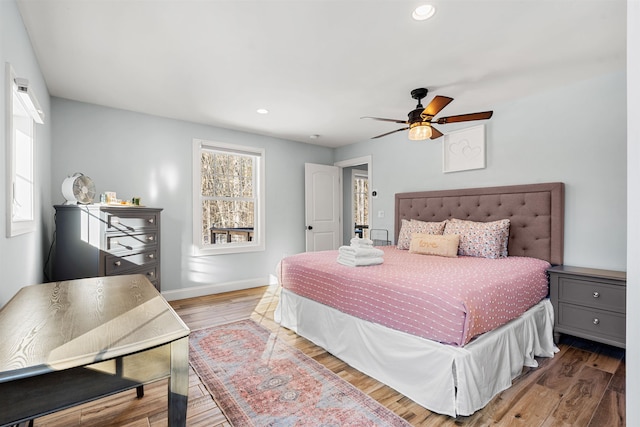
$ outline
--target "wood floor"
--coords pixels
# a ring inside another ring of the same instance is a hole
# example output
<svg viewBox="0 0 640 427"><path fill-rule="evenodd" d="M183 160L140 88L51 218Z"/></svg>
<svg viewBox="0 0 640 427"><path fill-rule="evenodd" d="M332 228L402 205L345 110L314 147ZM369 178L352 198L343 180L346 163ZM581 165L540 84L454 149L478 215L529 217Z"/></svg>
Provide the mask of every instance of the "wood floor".
<svg viewBox="0 0 640 427"><path fill-rule="evenodd" d="M421 407L392 389L350 367L320 348L273 322L273 312L279 299L276 287L264 287L171 302L175 310L192 330L243 319L250 318L278 333L278 337L304 352L408 421L415 426L525 426L529 427L568 426L625 426L625 350L565 336L559 345L560 351L554 358L538 358L540 367L533 369L526 368L521 376L516 379L512 387L496 396L486 407L471 416L454 418L433 413ZM145 387L145 397L137 399L134 391L126 392L37 419L34 425L51 427L90 426L166 427L167 382L161 381ZM230 425L194 372L190 371L190 381L187 425L191 427L214 427Z"/></svg>

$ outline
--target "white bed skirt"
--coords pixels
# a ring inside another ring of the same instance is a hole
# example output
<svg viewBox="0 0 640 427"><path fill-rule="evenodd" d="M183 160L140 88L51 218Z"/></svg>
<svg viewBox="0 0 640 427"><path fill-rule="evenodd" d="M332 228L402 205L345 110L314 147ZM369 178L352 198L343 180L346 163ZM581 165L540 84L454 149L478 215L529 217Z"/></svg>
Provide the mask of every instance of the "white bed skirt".
<svg viewBox="0 0 640 427"><path fill-rule="evenodd" d="M280 301L275 313L276 321L316 344L362 372L393 388L431 411L452 416L467 416L482 408L498 393L510 387L514 378L521 374L523 366L538 367L535 356L552 357L558 350L553 341L553 310L549 300L545 299L529 310L522 316L495 330L484 334L462 348L444 345L353 317L337 310L282 289Z"/></svg>

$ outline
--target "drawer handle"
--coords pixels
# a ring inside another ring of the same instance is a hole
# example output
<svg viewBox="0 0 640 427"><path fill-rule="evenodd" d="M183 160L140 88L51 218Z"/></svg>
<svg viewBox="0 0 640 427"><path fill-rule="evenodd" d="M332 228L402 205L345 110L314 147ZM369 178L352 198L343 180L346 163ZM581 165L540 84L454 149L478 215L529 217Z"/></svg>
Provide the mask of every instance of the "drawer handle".
<svg viewBox="0 0 640 427"><path fill-rule="evenodd" d="M121 265L121 261L117 260L119 261L115 261L114 264L115 266L119 266Z"/></svg>
<svg viewBox="0 0 640 427"><path fill-rule="evenodd" d="M154 236L148 236L147 239L148 241L152 241L154 240Z"/></svg>
<svg viewBox="0 0 640 427"><path fill-rule="evenodd" d="M599 298L600 296L599 292L595 291L593 293L593 297L595 298Z"/></svg>
<svg viewBox="0 0 640 427"><path fill-rule="evenodd" d="M152 271L147 273L149 274L148 275L152 277L154 276L154 272Z"/></svg>
<svg viewBox="0 0 640 427"><path fill-rule="evenodd" d="M149 259L153 259L154 257L154 255L153 254L149 254L148 257Z"/></svg>
<svg viewBox="0 0 640 427"><path fill-rule="evenodd" d="M596 325L597 325L601 322L600 321L598 318L594 318L593 320L593 324Z"/></svg>
<svg viewBox="0 0 640 427"><path fill-rule="evenodd" d="M154 222L154 220L155 219L152 218L148 219L148 222L151 224L155 223Z"/></svg>

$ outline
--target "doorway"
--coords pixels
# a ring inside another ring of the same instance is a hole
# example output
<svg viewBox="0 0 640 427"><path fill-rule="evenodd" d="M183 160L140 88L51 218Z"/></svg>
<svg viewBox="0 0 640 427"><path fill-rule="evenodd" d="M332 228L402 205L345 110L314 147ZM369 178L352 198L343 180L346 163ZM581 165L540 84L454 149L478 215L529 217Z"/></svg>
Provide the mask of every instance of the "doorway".
<svg viewBox="0 0 640 427"><path fill-rule="evenodd" d="M342 217L344 218L343 231L343 239L346 243L353 237L369 238L369 200L368 171L365 164L353 167L343 168L343 212Z"/></svg>
<svg viewBox="0 0 640 427"><path fill-rule="evenodd" d="M342 225L342 240L343 244L349 244L350 239L362 231L362 237L368 237L371 226L371 193L372 171L372 161L371 156L366 156L333 163L341 169L342 183L341 211Z"/></svg>

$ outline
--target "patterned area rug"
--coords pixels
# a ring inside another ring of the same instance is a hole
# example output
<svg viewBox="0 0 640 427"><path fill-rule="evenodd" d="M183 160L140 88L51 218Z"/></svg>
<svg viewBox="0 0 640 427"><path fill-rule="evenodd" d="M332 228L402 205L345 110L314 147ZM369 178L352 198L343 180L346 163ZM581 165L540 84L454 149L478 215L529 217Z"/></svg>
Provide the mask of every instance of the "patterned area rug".
<svg viewBox="0 0 640 427"><path fill-rule="evenodd" d="M267 329L251 320L244 320L228 324L192 332L190 336L190 363L232 424L239 427L257 426L410 426L407 422L314 360L279 339Z"/></svg>

